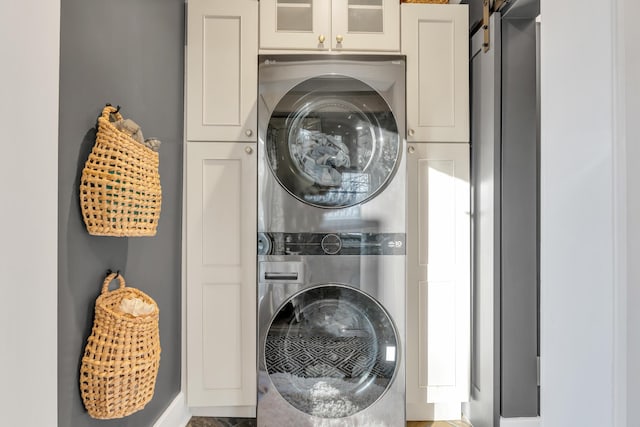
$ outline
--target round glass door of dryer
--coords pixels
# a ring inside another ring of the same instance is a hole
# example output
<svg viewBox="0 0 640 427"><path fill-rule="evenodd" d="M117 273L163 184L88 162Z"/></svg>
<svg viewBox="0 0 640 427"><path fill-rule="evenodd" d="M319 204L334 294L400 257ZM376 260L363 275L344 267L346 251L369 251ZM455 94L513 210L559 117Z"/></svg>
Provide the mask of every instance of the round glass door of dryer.
<svg viewBox="0 0 640 427"><path fill-rule="evenodd" d="M326 75L309 79L292 88L279 102L271 115L266 135L267 155L271 169L279 182L288 192L301 201L314 206L328 208L341 208L363 203L385 188L395 172L401 153L401 140L395 118L388 104L377 91L360 80L340 75Z"/></svg>
<svg viewBox="0 0 640 427"><path fill-rule="evenodd" d="M281 306L271 323L265 342L265 365L271 381L278 392L290 405L307 414L323 418L341 418L353 415L369 407L382 397L392 383L398 360L398 338L392 321L384 309L372 298L359 290L340 285L331 284L308 289L296 294Z"/></svg>

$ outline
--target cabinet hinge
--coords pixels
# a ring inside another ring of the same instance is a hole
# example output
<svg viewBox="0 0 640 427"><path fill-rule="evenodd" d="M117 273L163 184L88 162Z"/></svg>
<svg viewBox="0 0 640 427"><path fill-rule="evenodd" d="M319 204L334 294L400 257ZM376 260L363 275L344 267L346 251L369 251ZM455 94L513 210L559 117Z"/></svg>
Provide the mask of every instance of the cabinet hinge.
<svg viewBox="0 0 640 427"><path fill-rule="evenodd" d="M540 356L537 356L536 360L537 366L537 386L540 386L541 371L540 368Z"/></svg>
<svg viewBox="0 0 640 427"><path fill-rule="evenodd" d="M490 44L490 34L489 25L490 11L489 0L483 0L483 19L482 26L484 34L484 39L483 44L484 52L488 52Z"/></svg>
<svg viewBox="0 0 640 427"><path fill-rule="evenodd" d="M493 12L501 10L506 4L509 0L494 0L492 6L490 0L483 0L483 14L482 27L484 34L484 39L483 44L484 52L488 52L490 48L490 16Z"/></svg>

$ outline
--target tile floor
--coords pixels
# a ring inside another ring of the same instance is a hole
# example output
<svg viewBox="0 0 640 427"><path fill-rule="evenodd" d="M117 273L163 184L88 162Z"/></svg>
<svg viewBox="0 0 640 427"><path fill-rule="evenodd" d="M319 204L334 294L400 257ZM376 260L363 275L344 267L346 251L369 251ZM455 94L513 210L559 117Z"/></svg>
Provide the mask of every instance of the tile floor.
<svg viewBox="0 0 640 427"><path fill-rule="evenodd" d="M241 418L220 418L198 417L192 417L187 427L255 427L256 423L255 419Z"/></svg>
<svg viewBox="0 0 640 427"><path fill-rule="evenodd" d="M187 427L255 427L256 425L255 419L235 418L217 418L197 417L193 417L190 421ZM463 421L437 421L433 422L429 421L407 421L407 427L472 427L471 425Z"/></svg>
<svg viewBox="0 0 640 427"><path fill-rule="evenodd" d="M453 420L449 421L407 421L407 427L472 427L470 424L460 420Z"/></svg>

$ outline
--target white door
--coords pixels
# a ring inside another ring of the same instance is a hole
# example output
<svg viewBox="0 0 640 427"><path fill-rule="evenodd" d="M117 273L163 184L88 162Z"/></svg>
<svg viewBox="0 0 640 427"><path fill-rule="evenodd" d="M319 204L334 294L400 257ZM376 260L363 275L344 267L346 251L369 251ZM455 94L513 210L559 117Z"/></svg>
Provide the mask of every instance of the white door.
<svg viewBox="0 0 640 427"><path fill-rule="evenodd" d="M331 0L260 0L260 49L266 49L328 50L331 46Z"/></svg>
<svg viewBox="0 0 640 427"><path fill-rule="evenodd" d="M187 402L190 407L234 407L239 409L234 415L255 417L256 391L256 217L257 178L256 144L188 142L186 146L186 226ZM214 412L207 415L228 415Z"/></svg>
<svg viewBox="0 0 640 427"><path fill-rule="evenodd" d="M384 98L372 87L360 80L345 76L323 75L306 80L290 89L270 113L264 139L268 162L279 183L294 197L305 204L326 208L342 208L363 203L379 194L393 178L401 158L402 142L397 123Z"/></svg>
<svg viewBox="0 0 640 427"><path fill-rule="evenodd" d="M400 3L396 0L333 0L332 15L332 40L330 41L332 49L355 51L400 51Z"/></svg>
<svg viewBox="0 0 640 427"><path fill-rule="evenodd" d="M258 6L256 0L213 1L201 0L190 0L188 4L187 43L187 68L186 73L187 89L186 104L187 140L198 141L256 141L257 115L256 111L257 95L258 13Z"/></svg>
<svg viewBox="0 0 640 427"><path fill-rule="evenodd" d="M406 4L402 4L402 53L407 54L407 129L409 142L469 142L469 68L468 7L464 5Z"/></svg>
<svg viewBox="0 0 640 427"><path fill-rule="evenodd" d="M400 9L398 0L260 0L260 49L307 50L389 51L398 51L400 47Z"/></svg>
<svg viewBox="0 0 640 427"><path fill-rule="evenodd" d="M499 321L500 301L500 179L500 119L501 103L500 98L501 76L500 37L499 14L493 13L490 23L491 32L489 52L484 52L482 45L484 36L482 30L475 34L471 42L472 114L471 140L472 148L472 202L473 226L472 310L471 394L469 404L466 408L467 416L472 422L474 427L494 427L499 425L500 395L500 325Z"/></svg>
<svg viewBox="0 0 640 427"><path fill-rule="evenodd" d="M397 331L389 315L376 300L361 290L349 286L330 283L305 289L293 295L282 304L271 320L264 342L264 359L265 367L274 388L287 403L301 412L309 415L313 421L306 426L336 426L340 424L324 422L333 419L341 420L344 425L361 424L350 417L361 411L365 411L393 387L393 380L401 365L395 354L399 344ZM279 426L296 425L283 422Z"/></svg>
<svg viewBox="0 0 640 427"><path fill-rule="evenodd" d="M407 160L408 178L407 291L407 374L406 388L407 418L411 420L460 418L461 402L467 401L469 393L470 291L470 210L469 145L465 143L430 143L426 144L410 144ZM451 413L445 415L442 408L454 408Z"/></svg>

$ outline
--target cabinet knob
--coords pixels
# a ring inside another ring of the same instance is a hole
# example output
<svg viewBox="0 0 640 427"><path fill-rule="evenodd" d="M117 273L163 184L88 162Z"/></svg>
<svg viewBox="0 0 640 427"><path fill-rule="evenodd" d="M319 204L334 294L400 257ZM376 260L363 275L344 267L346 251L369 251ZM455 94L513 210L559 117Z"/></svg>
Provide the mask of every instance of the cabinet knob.
<svg viewBox="0 0 640 427"><path fill-rule="evenodd" d="M414 129L409 129L408 134L410 136L414 136L415 134L415 133Z"/></svg>
<svg viewBox="0 0 640 427"><path fill-rule="evenodd" d="M245 150L246 154L250 154L249 155L253 153L253 148L249 146L247 146L246 148L245 146Z"/></svg>
<svg viewBox="0 0 640 427"><path fill-rule="evenodd" d="M343 36L341 35L337 35L336 37L336 41L339 45L340 44L343 42Z"/></svg>
<svg viewBox="0 0 640 427"><path fill-rule="evenodd" d="M408 151L411 155L412 154L415 152L415 147L411 146L409 146Z"/></svg>
<svg viewBox="0 0 640 427"><path fill-rule="evenodd" d="M247 129L245 132L245 134L247 137L251 137L253 135L253 131L251 129Z"/></svg>
<svg viewBox="0 0 640 427"><path fill-rule="evenodd" d="M318 41L321 45L322 44L324 43L326 38L325 39L325 35L321 34L318 37Z"/></svg>

